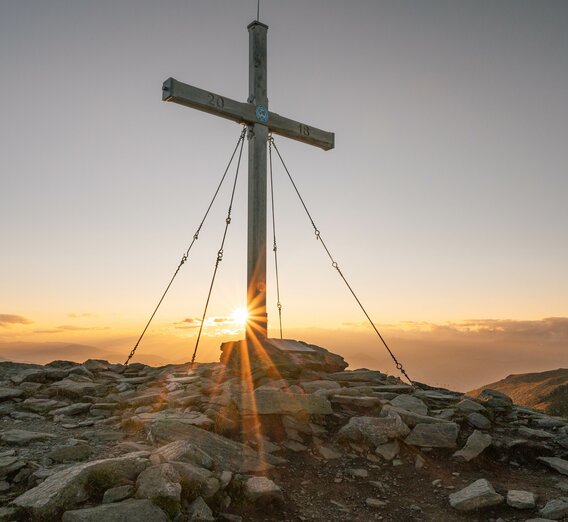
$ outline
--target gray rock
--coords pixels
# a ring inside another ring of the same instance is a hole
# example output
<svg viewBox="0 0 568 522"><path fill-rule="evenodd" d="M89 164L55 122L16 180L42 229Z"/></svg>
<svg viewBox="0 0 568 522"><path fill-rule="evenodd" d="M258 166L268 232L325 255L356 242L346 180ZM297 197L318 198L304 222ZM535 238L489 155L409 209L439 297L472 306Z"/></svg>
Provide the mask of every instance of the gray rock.
<svg viewBox="0 0 568 522"><path fill-rule="evenodd" d="M468 486L457 492L449 495L450 505L455 509L461 511L469 511L497 505L503 502L503 497L496 492L491 484L485 479L479 479Z"/></svg>
<svg viewBox="0 0 568 522"><path fill-rule="evenodd" d="M259 472L270 468L274 465L285 463L283 459L268 454L260 455L249 447L216 434L208 432L197 427L187 424L172 423L168 422L167 417L158 417L149 425L149 435L152 441L170 441L178 439L189 439L199 448L212 457L215 469L224 470L229 470L240 473Z"/></svg>
<svg viewBox="0 0 568 522"><path fill-rule="evenodd" d="M440 418L419 414L388 404L383 407L381 412L381 416L387 416L392 413L395 413L399 415L406 425L412 428L418 424L439 424L450 423L450 421Z"/></svg>
<svg viewBox="0 0 568 522"><path fill-rule="evenodd" d="M422 447L451 448L456 447L456 441L459 430L457 423L446 423L442 424L417 424L408 437L406 437L405 442L410 445Z"/></svg>
<svg viewBox="0 0 568 522"><path fill-rule="evenodd" d="M506 501L509 506L519 509L531 509L535 508L536 504L536 498L534 493L526 491L520 490L511 490L507 492L507 496Z"/></svg>
<svg viewBox="0 0 568 522"><path fill-rule="evenodd" d="M77 381L70 379L64 379L50 385L48 390L51 396L64 397L72 399L81 399L85 396L97 395L98 391L104 389L106 386L87 381Z"/></svg>
<svg viewBox="0 0 568 522"><path fill-rule="evenodd" d="M141 472L136 481L136 488L135 497L141 499L147 498L160 507L171 516L180 511L181 503L181 495L182 489L180 476L172 464L166 463L146 468Z"/></svg>
<svg viewBox="0 0 568 522"><path fill-rule="evenodd" d="M17 471L26 466L26 463L18 458L17 456L11 455L7 455L5 456L0 456L0 480L4 480L8 475Z"/></svg>
<svg viewBox="0 0 568 522"><path fill-rule="evenodd" d="M482 405L477 402L467 398L459 402L455 407L462 412L466 413L479 412L477 413L485 412L486 408Z"/></svg>
<svg viewBox="0 0 568 522"><path fill-rule="evenodd" d="M392 461L399 453L400 449L398 441L394 440L381 445L377 446L375 450L375 454L380 456L384 459L388 461Z"/></svg>
<svg viewBox="0 0 568 522"><path fill-rule="evenodd" d="M465 445L462 449L455 452L453 456L459 458L469 461L480 455L486 448L490 446L492 442L492 438L489 434L485 434L477 430L475 430L468 438Z"/></svg>
<svg viewBox="0 0 568 522"><path fill-rule="evenodd" d="M324 458L325 460L329 460L338 459L342 457L342 454L327 446L323 445L316 445L316 450L320 456Z"/></svg>
<svg viewBox="0 0 568 522"><path fill-rule="evenodd" d="M85 413L91 408L91 403L76 403L68 406L63 407L50 411L50 415L56 415L73 416Z"/></svg>
<svg viewBox="0 0 568 522"><path fill-rule="evenodd" d="M568 497L559 497L561 498L550 500L539 512L540 515L546 518L554 520L558 520L562 519L568 515Z"/></svg>
<svg viewBox="0 0 568 522"><path fill-rule="evenodd" d="M105 504L118 502L126 499L130 497L134 494L134 487L131 485L122 485L124 486L119 486L106 490L103 496L102 503Z"/></svg>
<svg viewBox="0 0 568 522"><path fill-rule="evenodd" d="M53 461L58 463L65 462L75 462L85 460L90 456L92 451L90 446L84 443L76 443L55 448L48 453L47 457Z"/></svg>
<svg viewBox="0 0 568 522"><path fill-rule="evenodd" d="M122 502L101 505L96 507L86 509L67 511L63 514L62 522L149 522L168 522L169 518L160 508L148 500L141 500L129 499Z"/></svg>
<svg viewBox="0 0 568 522"><path fill-rule="evenodd" d="M281 488L278 486L271 480L265 477L250 477L245 484L245 498L252 503L256 505L271 505L279 506L283 505L284 500Z"/></svg>
<svg viewBox="0 0 568 522"><path fill-rule="evenodd" d="M93 461L74 465L53 474L40 484L22 494L13 501L13 505L26 511L38 518L53 519L60 510L69 509L88 499L87 489L97 477L105 477L115 480L125 479L133 480L149 465L148 460L135 453L123 457Z"/></svg>
<svg viewBox="0 0 568 522"><path fill-rule="evenodd" d="M180 482L182 486L182 492L185 497L194 498L199 495L206 499L212 498L220 488L220 482L214 477L211 471L200 468L189 463L175 462L170 463L180 477Z"/></svg>
<svg viewBox="0 0 568 522"><path fill-rule="evenodd" d="M327 415L333 413L330 402L323 397L312 394L306 395L298 394L277 390L264 389L262 390L256 390L253 394L249 393L241 394L238 401L237 406L242 415L268 415L272 414L285 415L300 415L304 414L313 415Z"/></svg>
<svg viewBox="0 0 568 522"><path fill-rule="evenodd" d="M523 437L538 439L552 439L556 436L544 430L540 430L529 428L525 426L519 426L518 431L519 435Z"/></svg>
<svg viewBox="0 0 568 522"><path fill-rule="evenodd" d="M381 384L384 383L387 377L383 372L361 369L358 370L338 372L329 374L328 378L341 382L364 382L377 383Z"/></svg>
<svg viewBox="0 0 568 522"><path fill-rule="evenodd" d="M17 510L13 508L4 507L0 507L0 522L12 522L15 520L17 520L16 516L17 514Z"/></svg>
<svg viewBox="0 0 568 522"><path fill-rule="evenodd" d="M19 405L19 408L36 413L47 413L48 411L67 406L67 403L59 401L49 399L35 398L28 398Z"/></svg>
<svg viewBox="0 0 568 522"><path fill-rule="evenodd" d="M409 429L399 416L392 415L388 417L351 417L348 423L339 430L338 435L338 440L348 440L356 442L364 442L374 447L379 446L386 443L390 440L404 437L409 433Z"/></svg>
<svg viewBox="0 0 568 522"><path fill-rule="evenodd" d="M396 397L391 401L391 405L398 408L421 415L428 415L428 408L422 399L411 395L405 394L401 394Z"/></svg>
<svg viewBox="0 0 568 522"><path fill-rule="evenodd" d="M330 399L333 405L345 406L358 409L377 409L377 411L380 411L381 404L381 400L375 397L363 396L351 396L341 395L337 394L339 395L335 395Z"/></svg>
<svg viewBox="0 0 568 522"><path fill-rule="evenodd" d="M568 461L557 457L538 457L538 460L544 463L553 469L564 475L568 475Z"/></svg>
<svg viewBox="0 0 568 522"><path fill-rule="evenodd" d="M180 440L164 445L154 452L154 455L157 456L160 461L165 462L179 461L191 463L203 468L212 469L214 465L212 457L188 440Z"/></svg>
<svg viewBox="0 0 568 522"><path fill-rule="evenodd" d="M320 390L332 390L341 389L341 386L338 382L329 380L317 380L315 381L301 382L300 385L308 394L314 393Z"/></svg>
<svg viewBox="0 0 568 522"><path fill-rule="evenodd" d="M20 397L24 394L24 391L20 389L16 388L0 388L0 402Z"/></svg>
<svg viewBox="0 0 568 522"><path fill-rule="evenodd" d="M46 419L41 415L36 413L28 412L12 411L9 416L14 420L27 421L43 421Z"/></svg>
<svg viewBox="0 0 568 522"><path fill-rule="evenodd" d="M26 430L14 429L0 432L0 441L9 445L26 445L33 442L45 441L51 439L56 438L56 436L48 433L34 432Z"/></svg>
<svg viewBox="0 0 568 522"><path fill-rule="evenodd" d="M472 412L467 416L467 420L470 425L477 429L485 430L489 430L492 425L490 420L486 417L480 413L476 412Z"/></svg>
<svg viewBox="0 0 568 522"><path fill-rule="evenodd" d="M478 396L477 398L482 404L488 408L499 411L506 412L511 411L513 404L513 402L511 398L505 394L496 390L488 389L484 389Z"/></svg>
<svg viewBox="0 0 568 522"><path fill-rule="evenodd" d="M145 428L153 442L161 442L165 441L169 442L184 439L191 440L191 435L195 433L195 429L203 428L203 430L212 428L214 424L212 420L199 412L190 412L189 414L171 413L166 411L155 414L142 414L137 417L144 419L144 415L148 415L148 421L143 423Z"/></svg>
<svg viewBox="0 0 568 522"><path fill-rule="evenodd" d="M209 507L205 502L202 497L198 497L188 506L188 515L190 521L195 521L214 522L215 518L212 511Z"/></svg>

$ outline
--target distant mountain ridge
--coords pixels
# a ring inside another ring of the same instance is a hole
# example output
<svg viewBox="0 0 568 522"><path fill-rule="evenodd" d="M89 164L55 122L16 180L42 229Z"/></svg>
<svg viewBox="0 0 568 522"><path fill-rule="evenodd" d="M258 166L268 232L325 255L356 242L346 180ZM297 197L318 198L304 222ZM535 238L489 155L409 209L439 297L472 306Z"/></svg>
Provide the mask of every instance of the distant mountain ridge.
<svg viewBox="0 0 568 522"><path fill-rule="evenodd" d="M123 362L127 354L126 348L123 354L89 345L65 342L0 342L0 361L10 361L35 364L47 364L55 360L66 360L80 362L90 359L101 359L113 362ZM146 364L157 366L165 365L169 362L156 354L137 354L137 361Z"/></svg>
<svg viewBox="0 0 568 522"><path fill-rule="evenodd" d="M503 392L512 398L515 403L543 411L548 414L552 415L568 417L568 369L560 368L559 369L542 372L511 375L501 380L468 392L471 396L477 396L482 390L490 388Z"/></svg>

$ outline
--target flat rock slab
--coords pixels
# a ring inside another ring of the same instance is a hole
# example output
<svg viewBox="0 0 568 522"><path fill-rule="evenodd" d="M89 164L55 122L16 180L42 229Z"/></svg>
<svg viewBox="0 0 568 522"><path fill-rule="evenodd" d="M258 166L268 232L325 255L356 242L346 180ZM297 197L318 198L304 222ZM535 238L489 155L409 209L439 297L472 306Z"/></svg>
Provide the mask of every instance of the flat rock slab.
<svg viewBox="0 0 568 522"><path fill-rule="evenodd" d="M24 393L24 391L20 389L14 388L0 388L0 402L2 401L9 400L15 398L21 397Z"/></svg>
<svg viewBox="0 0 568 522"><path fill-rule="evenodd" d="M518 490L511 490L507 492L507 496L506 500L508 505L517 509L531 509L535 508L536 504L536 498L534 493L528 491Z"/></svg>
<svg viewBox="0 0 568 522"><path fill-rule="evenodd" d="M439 448L452 448L456 447L456 441L459 430L457 423L446 423L442 424L417 424L409 435L405 440L406 443L413 446Z"/></svg>
<svg viewBox="0 0 568 522"><path fill-rule="evenodd" d="M237 405L239 410L242 415L299 415L303 414L314 415L327 415L333 413L330 402L324 397L311 394L307 395L297 394L285 391L266 389L259 390L252 393L241 394Z"/></svg>
<svg viewBox="0 0 568 522"><path fill-rule="evenodd" d="M477 430L475 430L468 438L464 447L454 453L454 457L463 459L468 462L480 455L486 448L490 446L492 442L492 438L489 434L485 434Z"/></svg>
<svg viewBox="0 0 568 522"><path fill-rule="evenodd" d="M170 519L160 508L148 500L141 500L129 499L124 501L110 504L105 504L91 508L78 510L68 511L63 514L62 522L142 522L166 522Z"/></svg>
<svg viewBox="0 0 568 522"><path fill-rule="evenodd" d="M85 396L96 395L98 391L105 387L104 385L96 384L92 382L76 381L69 379L64 379L50 385L48 390L51 396L57 396L66 397L74 399L80 399Z"/></svg>
<svg viewBox="0 0 568 522"><path fill-rule="evenodd" d="M428 415L428 408L422 399L406 394L402 394L397 396L391 400L391 405L395 407L421 415Z"/></svg>
<svg viewBox="0 0 568 522"><path fill-rule="evenodd" d="M381 415L385 416L389 414L389 412L393 412L399 415L402 419L409 427L413 427L419 424L438 424L449 423L450 421L440 418L423 415L388 404L386 404L382 410Z"/></svg>
<svg viewBox="0 0 568 522"><path fill-rule="evenodd" d="M59 512L74 507L79 503L87 500L88 496L86 489L93 477L98 474L111 475L118 478L133 480L149 465L148 459L141 457L139 453L132 453L123 457L93 461L75 465L50 475L46 480L39 485L27 491L15 499L11 504L25 510L37 519L55 520ZM71 520L83 520L81 519L67 519ZM103 518L98 520L108 520Z"/></svg>
<svg viewBox="0 0 568 522"><path fill-rule="evenodd" d="M474 482L465 488L455 493L449 495L450 505L457 510L462 511L470 511L498 505L503 502L504 498L496 492L490 482L485 479L481 479Z"/></svg>
<svg viewBox="0 0 568 522"><path fill-rule="evenodd" d="M545 518L555 520L559 520L564 519L564 517L568 516L568 497L559 497L561 498L550 500L539 512L540 515Z"/></svg>
<svg viewBox="0 0 568 522"><path fill-rule="evenodd" d="M560 458L554 457L538 457L538 460L544 463L553 469L564 475L568 475L568 461Z"/></svg>
<svg viewBox="0 0 568 522"><path fill-rule="evenodd" d="M47 433L36 432L25 430L15 429L13 430L7 430L0 433L0 441L9 445L26 445L33 442L45 441L56 437L55 435Z"/></svg>
<svg viewBox="0 0 568 522"><path fill-rule="evenodd" d="M398 416L391 416L387 417L352 417L347 424L338 431L338 438L341 440L348 440L356 442L364 442L374 447L384 444L391 440L404 437L408 434L410 430Z"/></svg>
<svg viewBox="0 0 568 522"><path fill-rule="evenodd" d="M343 371L329 374L328 378L341 382L359 382L380 383L384 383L387 377L384 373L378 371L366 370L356 370L352 371Z"/></svg>
<svg viewBox="0 0 568 522"><path fill-rule="evenodd" d="M213 468L221 470L228 470L240 473L259 472L270 468L274 465L282 464L286 460L265 454L260 454L249 447L216 434L204 430L190 424L181 424L176 420L170 420L166 415L157 417L147 426L150 439L155 442L181 440L189 441L208 455L213 459Z"/></svg>

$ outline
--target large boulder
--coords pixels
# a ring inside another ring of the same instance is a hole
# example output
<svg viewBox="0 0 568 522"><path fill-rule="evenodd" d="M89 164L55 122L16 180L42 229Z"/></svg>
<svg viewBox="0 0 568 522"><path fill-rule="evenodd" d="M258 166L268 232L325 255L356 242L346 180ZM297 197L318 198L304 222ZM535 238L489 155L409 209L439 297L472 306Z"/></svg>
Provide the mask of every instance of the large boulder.
<svg viewBox="0 0 568 522"><path fill-rule="evenodd" d="M161 509L150 501L145 499L141 500L129 499L120 502L109 504L105 504L95 507L85 509L66 511L63 515L62 522L158 522L168 522L169 518Z"/></svg>
<svg viewBox="0 0 568 522"><path fill-rule="evenodd" d="M439 448L452 448L456 447L456 441L459 430L457 423L445 423L443 424L417 424L413 429L409 436L405 440L406 443L413 446Z"/></svg>
<svg viewBox="0 0 568 522"><path fill-rule="evenodd" d="M307 371L332 372L342 372L348 365L342 357L318 346L305 343L300 341L277 339L268 339L248 345L246 341L227 342L222 344L220 361L228 367L234 374L239 375L243 372L250 373L254 376L267 375L274 378L289 377L296 377Z"/></svg>
<svg viewBox="0 0 568 522"><path fill-rule="evenodd" d="M402 438L408 434L410 430L397 414L387 417L354 417L350 418L349 422L338 431L338 440L347 440L357 442L363 442L373 447L377 447L393 439Z"/></svg>
<svg viewBox="0 0 568 522"><path fill-rule="evenodd" d="M192 425L183 425L183 430L178 423L171 424L166 416L154 418L147 428L150 439L154 442L174 441L180 439L185 439L190 441L213 459L213 469L226 470L241 473L245 473L265 471L275 465L285 462L284 460L267 454L261 455L249 447L219 435L204 430Z"/></svg>
<svg viewBox="0 0 568 522"><path fill-rule="evenodd" d="M13 501L13 505L26 511L38 519L55 520L61 511L72 508L88 499L90 495L100 493L92 490L99 488L106 489L125 479L134 480L149 464L146 452L131 453L123 457L100 460L78 464L55 473L48 477L44 482L22 494Z"/></svg>
<svg viewBox="0 0 568 522"><path fill-rule="evenodd" d="M503 502L504 498L496 492L490 482L485 479L481 479L474 482L465 488L455 493L449 494L449 502L452 507L460 511L470 511L493 506L498 505Z"/></svg>
<svg viewBox="0 0 568 522"><path fill-rule="evenodd" d="M168 463L147 467L143 472L141 472L136 481L136 489L135 498L148 499L161 508L172 517L180 511L182 486L180 485L181 477L174 467Z"/></svg>

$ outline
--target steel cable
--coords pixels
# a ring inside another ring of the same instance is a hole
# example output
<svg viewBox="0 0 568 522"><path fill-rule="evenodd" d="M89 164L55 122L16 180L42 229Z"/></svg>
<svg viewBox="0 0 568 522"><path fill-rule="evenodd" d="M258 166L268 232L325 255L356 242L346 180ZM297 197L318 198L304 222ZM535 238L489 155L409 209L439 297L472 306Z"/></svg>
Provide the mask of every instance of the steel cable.
<svg viewBox="0 0 568 522"><path fill-rule="evenodd" d="M214 193L213 197L196 231L193 236L192 240L186 251L183 255L174 273L166 287L156 306L142 332L127 358L124 364L127 365L135 354L140 343L170 288L178 274L181 268L187 260L190 251L197 240L198 240L200 232L217 196L226 177L235 155L239 147L239 144L244 143L244 138L246 134L246 127L243 127L242 131L225 170Z"/></svg>
<svg viewBox="0 0 568 522"><path fill-rule="evenodd" d="M236 170L227 217L225 221L225 227L220 247L217 254L217 257L207 297L195 346L191 361L191 366L193 367L201 337L205 320L214 284L220 263L223 259L224 247L228 230L231 220L232 207L234 199L239 172L242 155L244 140L242 140L238 158ZM244 137L244 130L241 136Z"/></svg>
<svg viewBox="0 0 568 522"><path fill-rule="evenodd" d="M398 371L413 385L415 384L410 378L401 363L399 362L381 334L343 273L338 264L333 257L325 242L321 236L321 233L317 227L287 167L273 138L271 136L270 141L272 146L274 147L286 173L314 229L316 239L320 241L324 249L332 263L333 268L335 268L359 306L362 311L394 362Z"/></svg>

